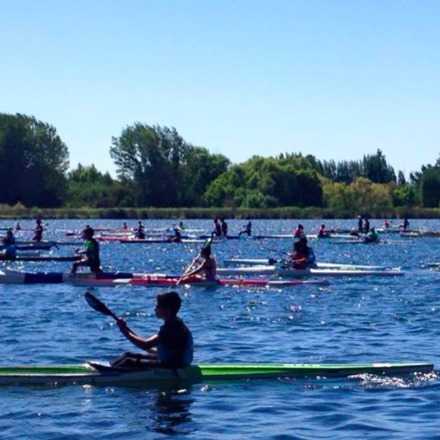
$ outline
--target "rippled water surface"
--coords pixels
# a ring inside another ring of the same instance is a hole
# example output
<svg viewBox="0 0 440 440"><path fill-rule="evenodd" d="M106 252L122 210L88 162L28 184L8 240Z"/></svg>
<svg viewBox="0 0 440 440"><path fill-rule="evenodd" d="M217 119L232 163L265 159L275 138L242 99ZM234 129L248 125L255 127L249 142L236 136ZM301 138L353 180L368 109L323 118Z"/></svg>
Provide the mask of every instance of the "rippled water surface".
<svg viewBox="0 0 440 440"><path fill-rule="evenodd" d="M77 439L81 438L106 439L184 438L199 439L259 439L382 438L417 439L440 438L440 388L436 375L416 380L368 377L336 380L268 380L194 385L188 388L66 387L2 387L0 403L0 439ZM196 346L195 361L200 362L321 362L430 361L439 366L440 306L440 272L425 270L423 264L440 260L440 238L411 239L388 235L380 245L339 245L323 240L312 243L319 261L399 266L407 272L405 276L393 278L331 279L329 287L301 286L278 289L180 288L184 301L181 315L193 332ZM32 363L80 363L88 359L109 359L132 348L108 319L90 309L83 299L84 288L67 285L0 285L0 364L5 365ZM157 244L153 245L102 244L102 260L107 270L178 273L195 257L198 245ZM154 315L155 296L161 289L124 287L101 288L95 293L118 313L123 314L134 329L146 336L155 332L161 324ZM214 249L218 261L235 256L256 258L277 257L290 250L289 240L245 240L218 243ZM253 221L254 233L289 233L295 225L294 221ZM65 239L62 229L80 228L84 223L77 221L49 221L50 238ZM67 263L16 264L8 266L30 270L68 270ZM413 221L411 226L440 231L439 221ZM210 230L211 221L186 221L188 226ZM120 226L117 221L88 221L95 226ZM238 232L244 221L229 221L230 233ZM316 231L319 221L304 221L308 233ZM169 226L170 221L149 221L146 226ZM356 222L328 221L328 225L353 226ZM73 249L63 247L58 252L65 255ZM22 222L24 228L32 222Z"/></svg>

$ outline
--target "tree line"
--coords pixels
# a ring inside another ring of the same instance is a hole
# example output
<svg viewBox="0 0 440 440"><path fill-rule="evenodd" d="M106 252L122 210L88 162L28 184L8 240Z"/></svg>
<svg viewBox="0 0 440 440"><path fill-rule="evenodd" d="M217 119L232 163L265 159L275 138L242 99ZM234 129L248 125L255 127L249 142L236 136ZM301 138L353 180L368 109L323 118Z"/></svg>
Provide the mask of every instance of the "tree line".
<svg viewBox="0 0 440 440"><path fill-rule="evenodd" d="M137 122L123 129L120 135L112 138L109 152L116 166L117 178L100 171L93 165L89 166L78 165L75 169L69 170L69 150L53 126L32 116L0 113L0 204L46 207L83 207L98 208L121 207L222 207L271 208L288 206L309 207L325 207L337 210L366 211L370 209L385 209L393 207L440 207L440 158L435 164L423 166L419 171L411 173L407 181L402 171L395 172L380 149L356 161L322 161L311 155L289 153L271 157L255 156L240 164L234 164L223 154L213 154L205 147L193 145L185 141L175 128L144 124Z"/></svg>

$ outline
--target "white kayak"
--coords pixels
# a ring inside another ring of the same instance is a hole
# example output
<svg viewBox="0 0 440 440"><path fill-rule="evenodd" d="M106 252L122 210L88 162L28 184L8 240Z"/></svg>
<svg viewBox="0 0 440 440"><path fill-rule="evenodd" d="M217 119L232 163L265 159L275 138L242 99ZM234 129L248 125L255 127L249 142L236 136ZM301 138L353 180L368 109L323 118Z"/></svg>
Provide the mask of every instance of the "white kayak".
<svg viewBox="0 0 440 440"><path fill-rule="evenodd" d="M351 277L374 276L380 277L397 276L401 276L405 274L398 268L394 269L382 270L337 269L325 268L318 268L298 269L282 268L275 265L262 265L260 266L239 267L231 268L218 268L216 272L220 275L277 275L283 277L324 276L322 277Z"/></svg>
<svg viewBox="0 0 440 440"><path fill-rule="evenodd" d="M318 234L308 234L306 235L307 239L331 240L356 240L360 237L349 234L334 234L332 233L328 235L323 237L318 236Z"/></svg>
<svg viewBox="0 0 440 440"><path fill-rule="evenodd" d="M386 266L380 265L364 265L350 264L336 263L318 262L316 265L317 268L322 269L330 269L353 270L387 270L391 268ZM273 265L283 260L267 259L247 259L233 258L224 260L224 264L228 266L231 265L241 265L254 266L252 265L262 266Z"/></svg>

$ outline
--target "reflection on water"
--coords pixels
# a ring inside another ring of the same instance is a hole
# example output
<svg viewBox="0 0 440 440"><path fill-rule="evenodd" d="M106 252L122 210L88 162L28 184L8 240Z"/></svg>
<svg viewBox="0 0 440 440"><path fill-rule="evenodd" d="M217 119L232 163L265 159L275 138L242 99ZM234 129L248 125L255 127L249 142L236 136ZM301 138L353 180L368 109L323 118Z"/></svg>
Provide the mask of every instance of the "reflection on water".
<svg viewBox="0 0 440 440"><path fill-rule="evenodd" d="M192 421L192 416L190 408L194 400L191 396L191 390L188 388L183 388L179 389L159 390L154 392L151 407L151 419L149 424L147 424L147 429L159 433L169 435L188 435L194 432L195 427Z"/></svg>

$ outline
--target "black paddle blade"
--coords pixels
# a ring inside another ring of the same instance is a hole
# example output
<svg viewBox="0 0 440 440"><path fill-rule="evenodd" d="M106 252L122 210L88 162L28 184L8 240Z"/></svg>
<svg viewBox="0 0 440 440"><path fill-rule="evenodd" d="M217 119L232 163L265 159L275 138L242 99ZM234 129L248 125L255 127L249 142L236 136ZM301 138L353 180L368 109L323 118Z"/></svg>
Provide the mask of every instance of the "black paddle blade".
<svg viewBox="0 0 440 440"><path fill-rule="evenodd" d="M90 307L99 312L105 315L110 316L114 316L113 312L102 302L92 294L88 291L86 291L84 297Z"/></svg>

